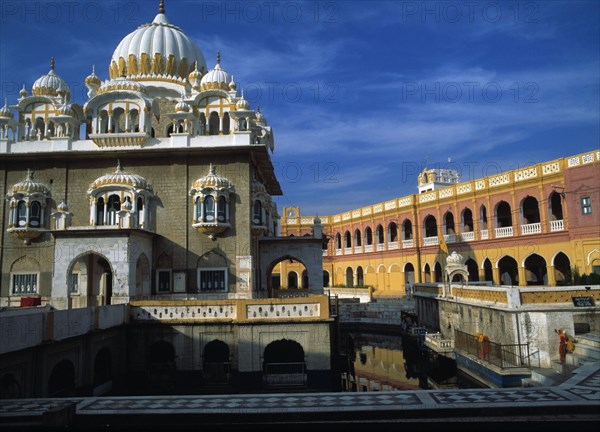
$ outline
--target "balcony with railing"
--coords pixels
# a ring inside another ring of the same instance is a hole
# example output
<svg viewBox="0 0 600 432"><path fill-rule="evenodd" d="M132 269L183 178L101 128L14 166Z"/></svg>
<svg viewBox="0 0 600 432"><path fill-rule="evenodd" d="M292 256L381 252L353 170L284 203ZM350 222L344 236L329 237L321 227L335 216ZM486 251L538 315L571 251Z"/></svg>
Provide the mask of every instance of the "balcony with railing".
<svg viewBox="0 0 600 432"><path fill-rule="evenodd" d="M439 333L426 334L425 339L425 345L432 350L438 353L445 354L453 354L454 350L454 339L443 339L441 333L437 332Z"/></svg>
<svg viewBox="0 0 600 432"><path fill-rule="evenodd" d="M413 239L410 239L406 240L402 240L402 247L403 249L410 248L414 247L414 241Z"/></svg>
<svg viewBox="0 0 600 432"><path fill-rule="evenodd" d="M564 220L560 219L562 220L558 220L550 221L550 231L552 232L563 231L564 229Z"/></svg>
<svg viewBox="0 0 600 432"><path fill-rule="evenodd" d="M485 240L489 239L489 231L487 229L484 229L480 230L480 238L481 240Z"/></svg>
<svg viewBox="0 0 600 432"><path fill-rule="evenodd" d="M468 231L470 232L465 232L461 233L461 239L463 242L467 242L474 241L475 239L474 232L472 231Z"/></svg>
<svg viewBox="0 0 600 432"><path fill-rule="evenodd" d="M291 386L305 386L307 381L306 367L304 362L292 362L288 363L264 363L263 372L263 384L268 387Z"/></svg>
<svg viewBox="0 0 600 432"><path fill-rule="evenodd" d="M377 251L384 251L385 249L385 244L383 243L377 243L376 248Z"/></svg>
<svg viewBox="0 0 600 432"><path fill-rule="evenodd" d="M339 249L339 248L335 250L335 254L336 256L341 255L342 255L342 249Z"/></svg>
<svg viewBox="0 0 600 432"><path fill-rule="evenodd" d="M536 367L540 367L539 351L532 352L531 348L528 343L522 344L502 344L490 341L485 337L479 337L454 329L454 343L456 351L462 351L477 357L478 359L491 364L501 369L527 368Z"/></svg>
<svg viewBox="0 0 600 432"><path fill-rule="evenodd" d="M495 228L495 237L498 238L513 237L513 228L514 227L511 226L507 227Z"/></svg>
<svg viewBox="0 0 600 432"><path fill-rule="evenodd" d="M427 237L423 238L423 245L426 246L432 246L437 245L439 244L439 240L438 236L430 236L432 237Z"/></svg>
<svg viewBox="0 0 600 432"><path fill-rule="evenodd" d="M369 245L365 245L364 248L365 253L369 252L373 252L373 245L371 244Z"/></svg>
<svg viewBox="0 0 600 432"><path fill-rule="evenodd" d="M521 225L521 235L526 235L537 234L541 233L541 223L537 223L525 224Z"/></svg>
<svg viewBox="0 0 600 432"><path fill-rule="evenodd" d="M394 250L398 249L398 242L396 241L392 242L389 242L388 245L388 250Z"/></svg>
<svg viewBox="0 0 600 432"><path fill-rule="evenodd" d="M352 251L352 247L345 247L344 250L344 255L347 255L352 254L353 250Z"/></svg>
<svg viewBox="0 0 600 432"><path fill-rule="evenodd" d="M354 253L361 253L362 251L362 247L360 246L354 246Z"/></svg>
<svg viewBox="0 0 600 432"><path fill-rule="evenodd" d="M445 234L444 237L446 243L448 244L457 242L457 236L454 234Z"/></svg>

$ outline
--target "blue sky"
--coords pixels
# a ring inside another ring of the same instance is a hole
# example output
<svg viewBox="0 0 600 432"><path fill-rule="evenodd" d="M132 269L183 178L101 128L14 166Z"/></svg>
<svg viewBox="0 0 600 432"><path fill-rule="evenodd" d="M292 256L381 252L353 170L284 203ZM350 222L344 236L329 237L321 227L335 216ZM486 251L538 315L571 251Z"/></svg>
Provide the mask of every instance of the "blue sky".
<svg viewBox="0 0 600 432"><path fill-rule="evenodd" d="M417 192L416 177L423 166L459 169L463 181L600 147L600 28L600 2L550 1L411 2L345 1L300 2L292 1L220 2L165 0L167 17L197 42L210 67L214 66L216 50L221 50L223 67L234 76L239 88L244 87L253 108L258 104L274 131L276 147L272 158L285 195L276 199L280 206L299 205L303 214L331 214ZM23 82L29 90L37 77L48 71L50 56L56 56L56 72L70 84L76 102L85 103L84 79L96 64L96 73L105 80L111 55L121 39L141 24L153 21L159 1L0 1L0 80L2 97L14 104Z"/></svg>

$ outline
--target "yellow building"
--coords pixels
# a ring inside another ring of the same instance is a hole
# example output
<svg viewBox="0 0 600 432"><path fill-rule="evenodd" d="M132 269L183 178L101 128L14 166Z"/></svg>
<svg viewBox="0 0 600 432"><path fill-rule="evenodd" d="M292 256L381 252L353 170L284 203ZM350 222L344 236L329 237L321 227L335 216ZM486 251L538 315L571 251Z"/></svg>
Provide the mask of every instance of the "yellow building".
<svg viewBox="0 0 600 432"><path fill-rule="evenodd" d="M600 272L600 152L592 151L460 183L452 172L444 173L426 170L419 176L419 188L422 192L320 218L328 241L323 250L324 286L340 286L349 287L372 286L376 297L404 295L407 283L442 281L443 269L448 251L458 251L465 259L470 281L490 281L498 285L560 285L570 283L575 268L580 275ZM301 215L299 208L285 208L281 221L281 235L303 236L311 233L313 217ZM303 270L300 264L286 263L281 269L281 280L285 280L291 271L301 276Z"/></svg>

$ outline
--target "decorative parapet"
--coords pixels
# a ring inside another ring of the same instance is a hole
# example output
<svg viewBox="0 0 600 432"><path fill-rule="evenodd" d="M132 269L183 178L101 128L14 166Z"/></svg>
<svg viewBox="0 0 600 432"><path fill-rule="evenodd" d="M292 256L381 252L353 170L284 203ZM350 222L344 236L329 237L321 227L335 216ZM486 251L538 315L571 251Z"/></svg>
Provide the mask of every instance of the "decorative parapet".
<svg viewBox="0 0 600 432"><path fill-rule="evenodd" d="M461 288L454 286L452 289L453 297L456 299L466 299L480 301L484 302L499 303L507 305L508 301L506 289L502 288L484 287L465 287Z"/></svg>
<svg viewBox="0 0 600 432"><path fill-rule="evenodd" d="M384 203L384 210L389 210L397 208L397 202L396 200L392 200Z"/></svg>
<svg viewBox="0 0 600 432"><path fill-rule="evenodd" d="M419 196L419 203L429 202L435 200L436 198L436 193L434 190L433 192L421 194Z"/></svg>
<svg viewBox="0 0 600 432"><path fill-rule="evenodd" d="M138 322L215 322L280 321L288 319L304 321L325 320L330 318L329 311L328 297L323 295L307 295L309 296L291 298L239 299L207 300L164 300L132 301L130 305L130 320Z"/></svg>
<svg viewBox="0 0 600 432"><path fill-rule="evenodd" d="M515 182L517 182L527 180L532 178L536 178L538 175L537 167L530 167L532 168L528 168L514 172L514 178Z"/></svg>
<svg viewBox="0 0 600 432"><path fill-rule="evenodd" d="M97 146L102 148L123 147L143 147L149 136L146 132L138 132L136 133L117 133L95 134L90 134L90 138Z"/></svg>
<svg viewBox="0 0 600 432"><path fill-rule="evenodd" d="M573 287L555 287L533 288L519 288L522 305L533 305L561 303L567 303L572 304L572 297L589 297L593 298L595 302L600 302L600 286L592 286L588 291L582 286L575 286Z"/></svg>

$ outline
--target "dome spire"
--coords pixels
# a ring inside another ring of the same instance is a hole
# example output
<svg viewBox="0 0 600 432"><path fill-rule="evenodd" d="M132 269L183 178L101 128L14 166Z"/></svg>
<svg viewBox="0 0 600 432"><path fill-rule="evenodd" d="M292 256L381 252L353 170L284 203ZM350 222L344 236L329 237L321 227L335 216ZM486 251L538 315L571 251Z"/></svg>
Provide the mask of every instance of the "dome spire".
<svg viewBox="0 0 600 432"><path fill-rule="evenodd" d="M160 0L159 5L159 9L158 13L161 14L165 14L165 11L164 0Z"/></svg>
<svg viewBox="0 0 600 432"><path fill-rule="evenodd" d="M50 69L53 70L55 69L55 60L53 55L51 58L50 67Z"/></svg>
<svg viewBox="0 0 600 432"><path fill-rule="evenodd" d="M221 57L220 50L218 50L217 53L217 58L216 56L217 62L217 64L220 65L221 61Z"/></svg>

